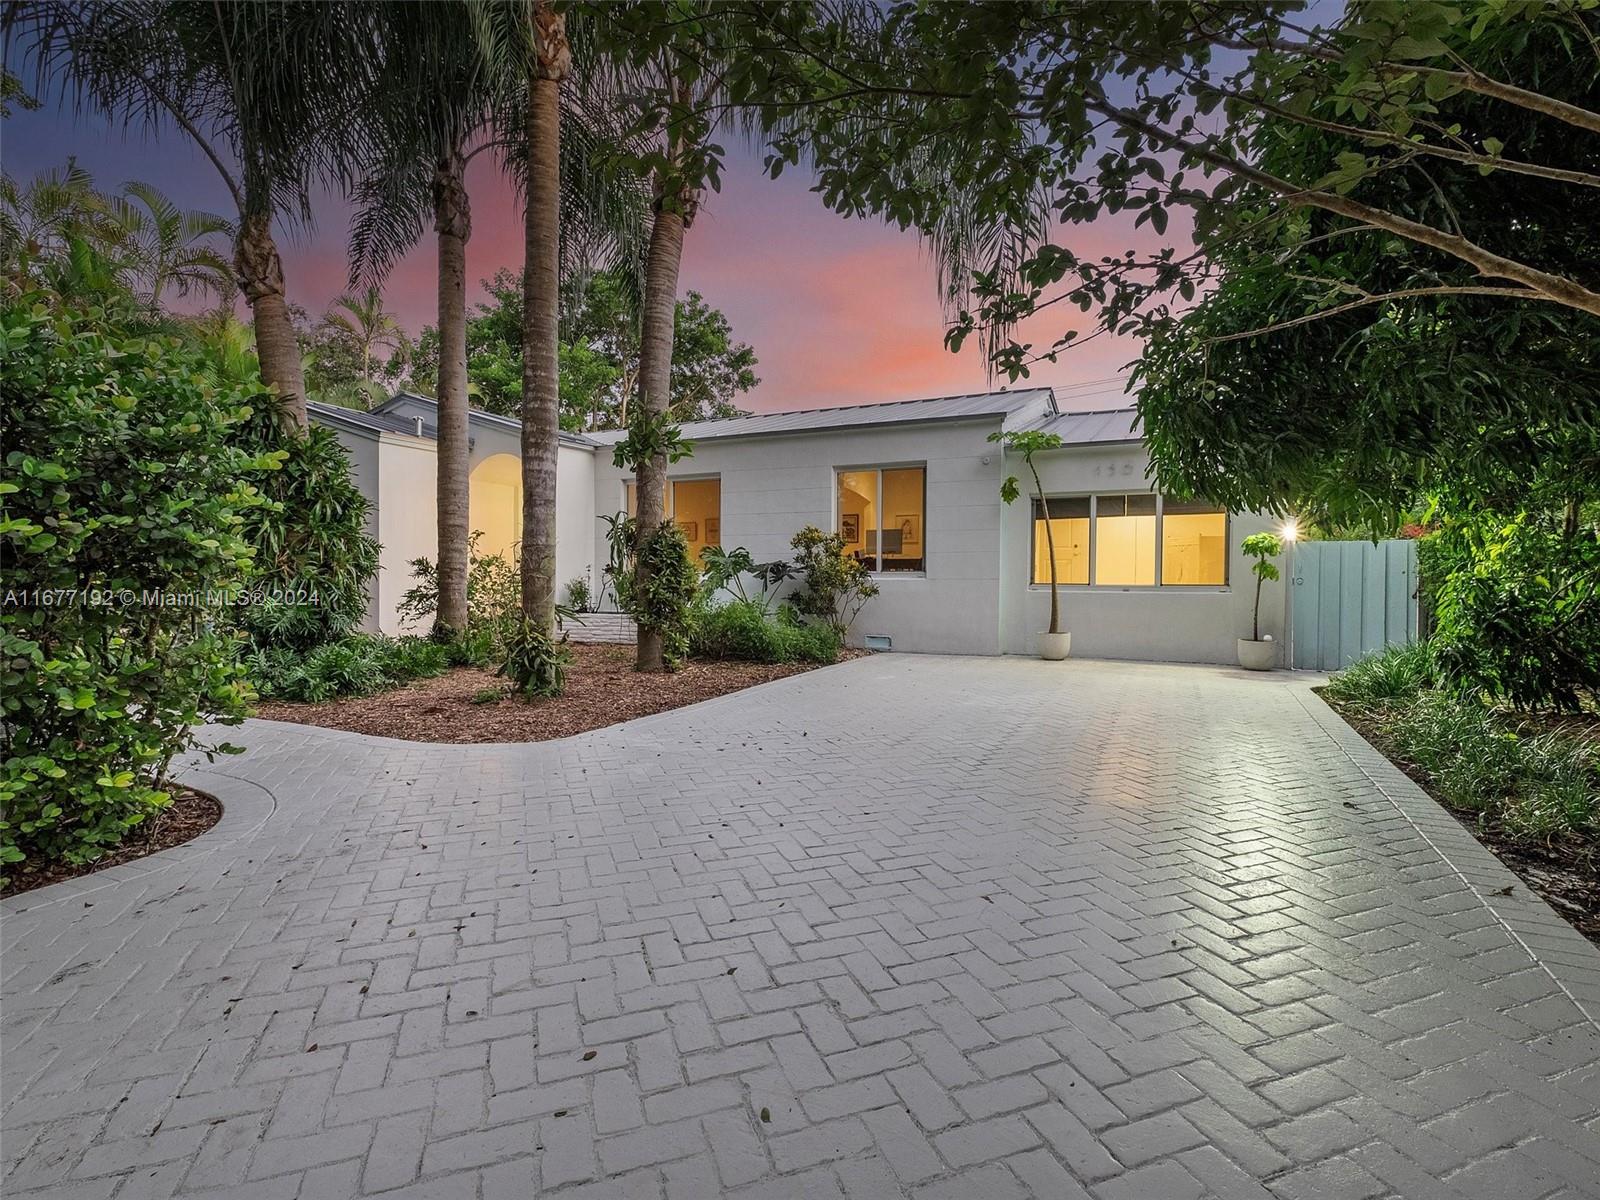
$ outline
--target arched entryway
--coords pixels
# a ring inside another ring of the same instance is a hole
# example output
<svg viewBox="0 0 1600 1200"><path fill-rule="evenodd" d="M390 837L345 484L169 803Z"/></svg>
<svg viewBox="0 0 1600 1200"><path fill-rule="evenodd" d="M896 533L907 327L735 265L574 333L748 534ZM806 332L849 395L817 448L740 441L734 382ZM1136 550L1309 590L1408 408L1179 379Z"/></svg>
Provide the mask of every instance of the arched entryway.
<svg viewBox="0 0 1600 1200"><path fill-rule="evenodd" d="M472 470L469 483L470 528L482 534L477 546L479 555L502 555L512 562L516 561L516 548L522 537L522 488L520 463L516 455L496 454L485 459Z"/></svg>

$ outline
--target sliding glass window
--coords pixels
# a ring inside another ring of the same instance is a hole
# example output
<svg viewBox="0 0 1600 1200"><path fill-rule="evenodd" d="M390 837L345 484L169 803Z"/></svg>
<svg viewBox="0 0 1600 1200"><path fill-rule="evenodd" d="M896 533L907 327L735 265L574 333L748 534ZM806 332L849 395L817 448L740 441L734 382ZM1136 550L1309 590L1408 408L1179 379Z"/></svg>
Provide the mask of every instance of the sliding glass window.
<svg viewBox="0 0 1600 1200"><path fill-rule="evenodd" d="M844 554L866 564L874 572L920 572L925 570L925 550L926 472L923 466L838 470L836 477L837 530L844 542Z"/></svg>
<svg viewBox="0 0 1600 1200"><path fill-rule="evenodd" d="M1054 497L1048 499L1050 538L1046 536L1044 505L1034 500L1030 582L1035 585L1049 584L1050 542L1054 543L1058 583L1101 587L1204 586L1219 587L1227 585L1228 518L1223 508L1204 500L1181 500L1142 493Z"/></svg>

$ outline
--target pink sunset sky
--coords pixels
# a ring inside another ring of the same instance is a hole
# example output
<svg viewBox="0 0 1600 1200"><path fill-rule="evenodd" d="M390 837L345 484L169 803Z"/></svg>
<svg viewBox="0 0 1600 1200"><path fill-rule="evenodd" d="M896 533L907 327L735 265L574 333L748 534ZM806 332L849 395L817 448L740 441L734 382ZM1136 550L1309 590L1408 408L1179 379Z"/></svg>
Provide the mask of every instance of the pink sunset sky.
<svg viewBox="0 0 1600 1200"><path fill-rule="evenodd" d="M934 266L915 235L872 220L847 220L825 209L804 173L786 173L779 181L765 179L758 154L738 149L729 158L721 192L709 194L687 238L680 287L698 291L728 316L737 338L755 347L761 384L740 403L756 411L854 404L986 390L985 363L974 341L958 355L947 352ZM181 205L230 214L222 181L195 148L174 131L155 138L47 107L37 112L15 112L2 127L5 170L21 183L75 156L106 191L134 178L154 183ZM348 207L338 196L319 198L315 229L280 235L290 300L319 315L345 288ZM476 281L521 264L521 217L511 190L486 154L475 160L469 181L474 203L474 234L467 250L472 299L481 294ZM1130 403L1119 378L1138 349L1131 339L1101 337L1051 363L1036 364L1029 382L1055 385L1064 408L1104 408ZM435 317L434 255L430 233L397 268L385 288L386 303L413 335ZM1132 245L1150 251L1151 231L1132 232L1128 221L1108 221L1067 232L1066 243L1080 253L1117 254ZM1040 314L1022 330L1022 339L1044 347L1070 327L1090 331L1090 317L1064 305Z"/></svg>

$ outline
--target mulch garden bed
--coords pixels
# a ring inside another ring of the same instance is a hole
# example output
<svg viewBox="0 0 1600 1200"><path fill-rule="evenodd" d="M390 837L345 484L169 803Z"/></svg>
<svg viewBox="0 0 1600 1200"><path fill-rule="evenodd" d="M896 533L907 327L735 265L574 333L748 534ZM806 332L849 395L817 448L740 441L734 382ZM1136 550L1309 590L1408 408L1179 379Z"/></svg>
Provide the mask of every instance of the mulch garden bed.
<svg viewBox="0 0 1600 1200"><path fill-rule="evenodd" d="M1340 717L1434 799L1499 860L1522 879L1525 885L1594 944L1600 947L1600 847L1588 842L1565 840L1544 844L1511 837L1491 820L1451 804L1433 788L1427 775L1397 755L1379 728L1323 696ZM1600 722L1585 716L1565 720L1568 734L1593 738Z"/></svg>
<svg viewBox="0 0 1600 1200"><path fill-rule="evenodd" d="M507 680L486 669L461 668L373 696L342 698L322 703L262 702L256 714L264 718L414 741L457 744L540 741L564 737L691 704L759 684L816 669L813 663L766 664L745 662L691 661L672 674L647 674L634 671L634 648L630 645L574 644L563 696L551 699L529 699L511 693ZM491 700L481 699L490 689L502 693ZM852 657L859 652L845 651L841 657Z"/></svg>
<svg viewBox="0 0 1600 1200"><path fill-rule="evenodd" d="M3 894L12 895L104 870L189 841L213 827L222 817L222 805L213 796L187 788L175 788L171 805L139 825L118 848L92 863L84 865L57 863L33 867L25 864L10 871Z"/></svg>

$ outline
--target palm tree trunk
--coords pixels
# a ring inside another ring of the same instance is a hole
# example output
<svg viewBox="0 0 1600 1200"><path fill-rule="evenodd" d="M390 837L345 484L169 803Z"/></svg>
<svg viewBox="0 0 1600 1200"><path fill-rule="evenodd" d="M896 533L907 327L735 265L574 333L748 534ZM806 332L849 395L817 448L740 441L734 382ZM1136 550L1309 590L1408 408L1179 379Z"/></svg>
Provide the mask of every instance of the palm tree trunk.
<svg viewBox="0 0 1600 1200"><path fill-rule="evenodd" d="M437 163L434 182L435 227L438 238L438 322L440 350L437 384L437 530L438 598L435 630L444 636L465 631L468 615L467 587L470 508L470 463L466 350L466 287L465 248L471 232L470 202L464 181L465 161L458 148Z"/></svg>
<svg viewBox="0 0 1600 1200"><path fill-rule="evenodd" d="M253 316L257 353L263 382L276 388L280 405L280 418L287 427L306 429L308 422L300 349L287 306L281 260L270 229L270 215L256 214L242 219L236 243L235 268Z"/></svg>
<svg viewBox="0 0 1600 1200"><path fill-rule="evenodd" d="M658 201L649 244L641 325L639 378L640 394L639 403L647 416L657 417L666 412L670 403L670 374L673 351L676 295L685 226L681 212L669 210ZM659 453L638 463L636 493L637 538L642 544L661 525L667 480L667 459ZM641 622L637 634L636 670L657 673L664 669L662 631ZM647 565L641 561L637 567L637 588L645 588L650 578Z"/></svg>
<svg viewBox="0 0 1600 1200"><path fill-rule="evenodd" d="M554 630L556 531L556 487L559 446L558 318L559 314L559 97L561 84L570 70L571 58L562 15L555 12L549 0L537 0L533 15L539 60L534 77L529 80L526 113L527 163L522 341L523 361L522 412L523 536L521 563L522 615L549 634Z"/></svg>

